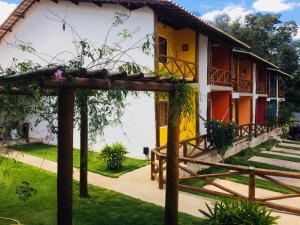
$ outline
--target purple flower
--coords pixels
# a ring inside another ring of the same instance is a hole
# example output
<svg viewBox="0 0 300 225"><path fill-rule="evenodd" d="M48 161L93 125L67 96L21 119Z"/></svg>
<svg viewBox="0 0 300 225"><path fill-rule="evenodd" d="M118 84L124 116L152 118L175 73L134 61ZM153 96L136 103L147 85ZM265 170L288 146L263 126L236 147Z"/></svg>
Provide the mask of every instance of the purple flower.
<svg viewBox="0 0 300 225"><path fill-rule="evenodd" d="M58 80L62 78L63 74L63 73L62 69L58 68L54 75L55 75L55 79Z"/></svg>

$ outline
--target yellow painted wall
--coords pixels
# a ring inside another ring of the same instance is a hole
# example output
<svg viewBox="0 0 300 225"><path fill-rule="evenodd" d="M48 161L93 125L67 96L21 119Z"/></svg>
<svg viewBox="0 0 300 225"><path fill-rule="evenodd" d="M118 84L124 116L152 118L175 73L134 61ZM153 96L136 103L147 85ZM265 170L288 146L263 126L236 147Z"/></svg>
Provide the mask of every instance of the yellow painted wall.
<svg viewBox="0 0 300 225"><path fill-rule="evenodd" d="M195 94L193 97L193 104L194 112L191 118L183 118L180 125L180 140L182 140L196 136L196 113ZM165 127L160 127L160 145L165 145L167 142L167 126L163 126ZM165 95L159 97L159 100L166 100ZM195 93L196 94L197 94L196 90Z"/></svg>
<svg viewBox="0 0 300 225"><path fill-rule="evenodd" d="M187 28L183 29L177 30L169 26L165 25L161 23L158 23L157 26L158 35L167 38L168 42L168 56L174 57L187 61L192 62L196 62L196 33L192 30ZM188 43L189 47L188 51L182 51L182 45L183 45Z"/></svg>
<svg viewBox="0 0 300 225"><path fill-rule="evenodd" d="M173 57L178 59L181 60L189 62L196 63L196 33L192 30L187 28L185 29L181 29L177 30L169 26L163 24L158 22L157 27L158 36L161 36L167 39L168 45L168 57ZM176 65L173 61L168 64L168 69L172 72L173 72L177 71L177 65L179 65L180 67L183 63L179 61L178 60ZM188 44L188 49L187 51L183 51L182 47L184 44ZM164 71L163 66L161 63L159 66L160 72L167 72L169 71ZM193 73L196 73L196 68L193 68ZM177 75L183 75L179 73L181 72L177 72ZM184 70L183 67L182 70Z"/></svg>
<svg viewBox="0 0 300 225"><path fill-rule="evenodd" d="M163 24L159 22L157 25L158 36L161 36L167 39L168 43L168 56L177 58L181 60L196 63L196 33L192 30L187 28L178 30L171 27ZM196 110L194 110L194 114L189 118L183 118L180 125L180 140L182 140L196 136ZM163 126L165 127L160 127L160 144L164 146L167 142L167 126ZM181 46L187 43L189 47L188 51L183 51ZM161 95L158 100L165 101L166 95ZM193 108L196 109L195 96L193 98ZM168 66L169 70L177 66L170 64ZM159 65L159 69L162 69L162 65ZM181 65L180 63L177 64Z"/></svg>

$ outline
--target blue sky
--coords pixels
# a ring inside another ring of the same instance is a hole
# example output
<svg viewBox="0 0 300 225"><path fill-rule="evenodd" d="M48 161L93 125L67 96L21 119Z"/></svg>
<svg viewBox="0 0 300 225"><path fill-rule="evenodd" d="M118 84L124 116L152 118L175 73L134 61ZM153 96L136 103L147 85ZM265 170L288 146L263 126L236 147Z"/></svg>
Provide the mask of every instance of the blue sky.
<svg viewBox="0 0 300 225"><path fill-rule="evenodd" d="M224 14L229 14L232 19L237 19L242 18L249 13L262 12L273 13L277 13L282 15L282 21L295 20L300 27L300 0L173 0L191 11L195 11L200 13L205 20L212 21L218 16ZM0 0L0 23L6 18L9 13L21 0ZM299 28L297 38L300 38L300 30Z"/></svg>
<svg viewBox="0 0 300 225"><path fill-rule="evenodd" d="M272 12L278 13L282 14L282 18L284 21L293 19L300 25L300 0L284 0L286 1L280 0L263 0L259 1L251 0L214 0L216 1L208 0L174 0L179 4L192 11L198 11L202 16L206 13L211 12L217 10L221 10L229 6L241 7L246 10L252 10L256 12L264 12L267 7L267 11ZM255 8L252 6L256 2Z"/></svg>

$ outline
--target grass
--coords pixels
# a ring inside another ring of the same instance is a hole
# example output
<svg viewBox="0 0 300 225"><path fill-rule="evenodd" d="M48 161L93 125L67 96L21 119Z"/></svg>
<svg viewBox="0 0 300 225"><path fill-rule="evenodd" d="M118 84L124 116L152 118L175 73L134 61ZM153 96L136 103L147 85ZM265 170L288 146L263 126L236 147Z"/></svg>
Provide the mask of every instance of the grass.
<svg viewBox="0 0 300 225"><path fill-rule="evenodd" d="M56 224L56 175L24 164L0 157L0 216L14 218L18 220L23 224L38 225L51 225ZM136 199L108 190L89 185L90 198L78 198L78 192L79 186L78 182L73 182L73 212L74 224L79 225L163 225L164 217L164 211L162 207ZM28 181L33 188L37 189L37 193L31 197L25 202L22 202L15 193L16 187L23 181ZM200 219L180 212L179 217L179 225L194 225L201 224ZM11 224L0 220L0 225L7 225Z"/></svg>
<svg viewBox="0 0 300 225"><path fill-rule="evenodd" d="M149 160L140 160L126 157L124 161L123 160L122 168L114 171L111 171L106 168L106 164L102 161L97 159L97 152L89 152L88 157L88 170L108 177L117 178L123 174L149 164ZM38 143L34 143L32 144L24 144L12 146L8 147L11 149L25 153L31 155L47 159L53 161L57 162L57 146L50 145ZM78 149L74 149L73 158L74 167L80 168L80 152Z"/></svg>
<svg viewBox="0 0 300 225"><path fill-rule="evenodd" d="M249 148L237 154L226 159L225 163L234 165L251 166L251 167L269 169L275 170L295 172L300 172L300 171L274 165L263 163L248 161L251 157L256 156L263 156L262 149L269 151L278 143L276 140L270 140L259 145L254 148ZM256 179L256 187L261 188L272 191L283 193L285 194L292 193L291 191L281 186L265 180L261 179ZM221 178L223 179L242 184L248 185L249 181L249 177L238 175L233 176ZM199 171L198 174L209 174L218 173L229 172L229 170L221 168L212 167ZM192 186L202 187L206 185L203 181L195 179L185 180L180 183ZM183 191L194 194L215 199L222 199L222 198L206 194L191 190L185 189L181 189Z"/></svg>

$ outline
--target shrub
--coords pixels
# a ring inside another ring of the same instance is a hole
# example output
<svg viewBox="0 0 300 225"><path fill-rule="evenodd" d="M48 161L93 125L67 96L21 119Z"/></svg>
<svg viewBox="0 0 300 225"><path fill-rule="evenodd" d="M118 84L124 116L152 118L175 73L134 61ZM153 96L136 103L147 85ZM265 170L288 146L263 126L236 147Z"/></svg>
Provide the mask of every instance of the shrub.
<svg viewBox="0 0 300 225"><path fill-rule="evenodd" d="M279 217L271 216L271 210L263 206L243 200L227 199L220 202L214 203L212 208L207 205L208 213L202 210L198 210L205 216L203 224L210 225L273 225L277 224L276 221Z"/></svg>
<svg viewBox="0 0 300 225"><path fill-rule="evenodd" d="M278 121L281 126L283 126L289 124L290 120L293 116L293 113L295 109L295 106L293 104L289 103L282 103L281 105L280 103L279 112L279 116Z"/></svg>
<svg viewBox="0 0 300 225"><path fill-rule="evenodd" d="M218 153L222 158L223 163L224 161L224 157L226 152L233 144L236 135L236 131L237 127L235 123L234 122L224 123L220 121L216 120L211 120L206 122L207 134L208 141L211 143Z"/></svg>
<svg viewBox="0 0 300 225"><path fill-rule="evenodd" d="M103 160L106 164L108 170L114 170L118 169L122 167L122 162L124 159L126 154L128 153L126 147L120 143L116 142L118 143L114 143L112 146L106 145L103 148L99 153L97 157L98 159Z"/></svg>

